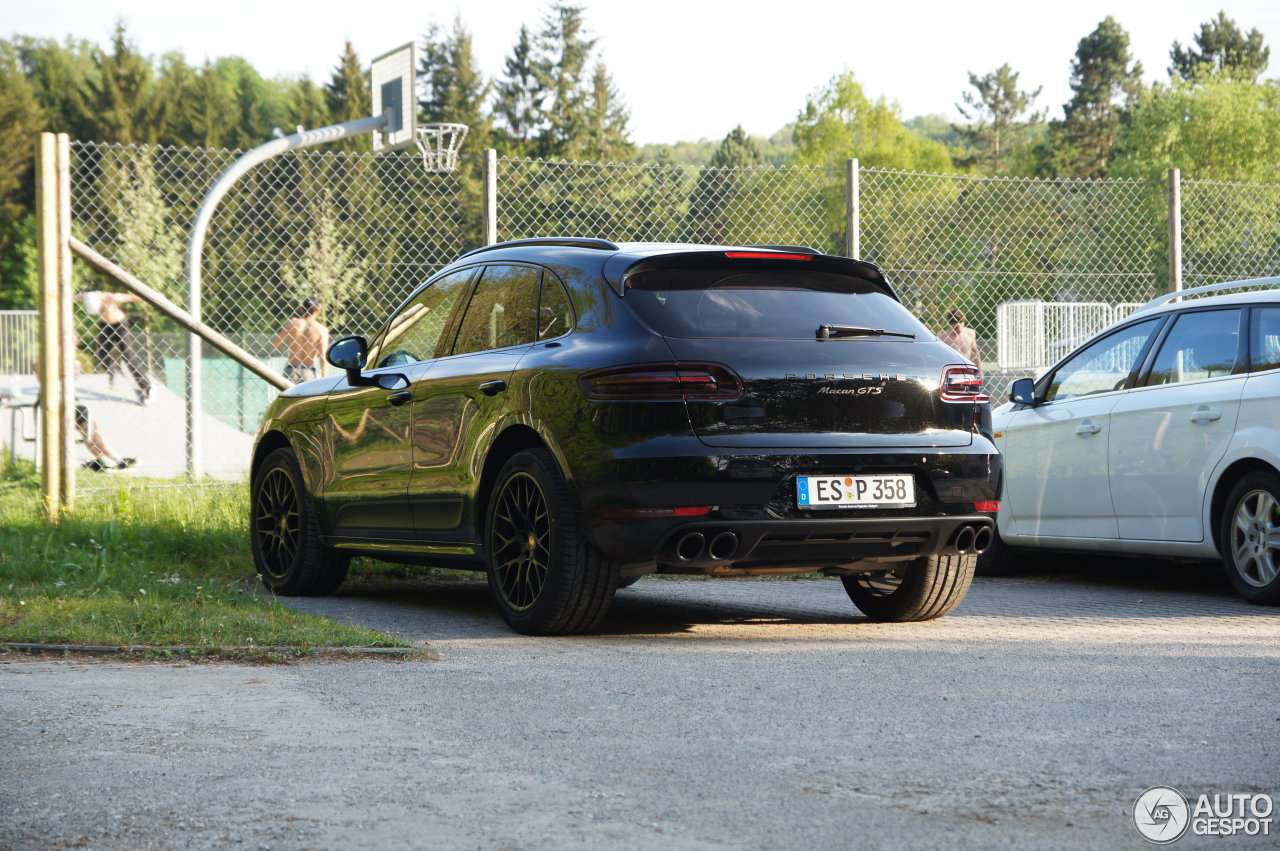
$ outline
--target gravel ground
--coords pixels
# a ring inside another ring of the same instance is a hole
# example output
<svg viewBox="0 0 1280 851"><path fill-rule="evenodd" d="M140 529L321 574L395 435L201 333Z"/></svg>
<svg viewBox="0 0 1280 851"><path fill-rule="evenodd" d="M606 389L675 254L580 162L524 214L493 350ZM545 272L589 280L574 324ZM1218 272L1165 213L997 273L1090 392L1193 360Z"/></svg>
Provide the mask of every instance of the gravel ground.
<svg viewBox="0 0 1280 851"><path fill-rule="evenodd" d="M878 625L860 618L835 581L643 581L619 594L605 635L537 640L511 634L490 609L482 584L466 582L352 582L333 598L292 601L300 609L346 618L428 644L438 661L340 661L271 666L0 659L0 848L554 848L1145 847L1130 819L1131 803L1146 787L1166 783L1186 793L1280 792L1280 613L1238 601L1215 572L1122 561L1016 579L979 579L957 613L926 624ZM1220 847L1277 842L1187 838L1179 846Z"/></svg>

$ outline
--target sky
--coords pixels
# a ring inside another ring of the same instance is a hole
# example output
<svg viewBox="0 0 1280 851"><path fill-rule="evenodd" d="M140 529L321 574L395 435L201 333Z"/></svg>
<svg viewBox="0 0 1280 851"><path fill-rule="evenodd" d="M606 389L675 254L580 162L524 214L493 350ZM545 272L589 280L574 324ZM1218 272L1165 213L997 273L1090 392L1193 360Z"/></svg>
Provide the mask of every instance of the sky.
<svg viewBox="0 0 1280 851"><path fill-rule="evenodd" d="M970 72L984 75L1009 62L1025 91L1044 87L1034 106L1057 118L1069 96L1070 65L1078 42L1110 13L1130 33L1132 54L1143 64L1147 81L1166 78L1172 41L1189 44L1201 25L1222 9L1244 30L1258 28L1273 51L1269 75L1280 77L1280 3L1275 0L1145 0L1045 2L998 0L897 3L819 0L708 2L701 0L648 0L642 3L580 0L599 53L629 108L632 139L640 144L722 138L739 123L750 134L768 136L795 118L810 95L842 71L852 71L869 95L899 102L904 118L937 113L954 122ZM177 49L193 64L230 54L245 57L265 76L307 76L326 82L348 38L364 62L409 41L417 41L433 20L447 29L458 15L470 30L481 70L497 78L523 24L536 31L548 4L517 0L410 3L375 0L368 5L322 0L288 3L254 2L176 3L171 0L47 0L41 3L0 0L0 34L86 39L107 45L117 19L124 19L138 49L155 58Z"/></svg>

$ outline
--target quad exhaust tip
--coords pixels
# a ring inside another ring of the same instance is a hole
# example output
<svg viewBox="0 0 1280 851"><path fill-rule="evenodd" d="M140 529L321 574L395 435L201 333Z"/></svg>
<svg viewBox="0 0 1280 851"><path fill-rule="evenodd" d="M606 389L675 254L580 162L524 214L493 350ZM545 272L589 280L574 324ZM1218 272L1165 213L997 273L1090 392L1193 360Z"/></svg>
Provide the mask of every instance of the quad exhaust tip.
<svg viewBox="0 0 1280 851"><path fill-rule="evenodd" d="M712 538L708 546L708 554L712 560L719 561L730 559L736 554L739 544L738 536L734 532L723 531Z"/></svg>
<svg viewBox="0 0 1280 851"><path fill-rule="evenodd" d="M974 543L974 553L981 554L991 547L993 539L993 533L990 527L985 526L978 529L975 534Z"/></svg>
<svg viewBox="0 0 1280 851"><path fill-rule="evenodd" d="M973 527L965 525L961 527L956 534L953 543L954 548L957 553L963 555L972 552L974 543L975 535Z"/></svg>
<svg viewBox="0 0 1280 851"><path fill-rule="evenodd" d="M952 539L951 547L954 552L961 555L970 554L980 554L984 552L991 546L993 535L991 528L987 526L964 525L957 530Z"/></svg>
<svg viewBox="0 0 1280 851"><path fill-rule="evenodd" d="M682 562L691 562L700 559L706 550L706 538L701 532L690 532L680 537L675 546L676 557Z"/></svg>

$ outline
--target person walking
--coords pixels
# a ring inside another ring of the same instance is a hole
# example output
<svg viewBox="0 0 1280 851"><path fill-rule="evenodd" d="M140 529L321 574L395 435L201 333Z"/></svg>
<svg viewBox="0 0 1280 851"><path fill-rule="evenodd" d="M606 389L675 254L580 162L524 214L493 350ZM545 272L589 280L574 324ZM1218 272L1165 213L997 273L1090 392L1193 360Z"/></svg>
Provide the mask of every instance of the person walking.
<svg viewBox="0 0 1280 851"><path fill-rule="evenodd" d="M272 343L274 347L288 349L288 358L283 377L296 384L327 374L325 355L329 345L329 329L318 320L320 305L316 299L308 297L302 301L295 317L288 319L274 337Z"/></svg>
<svg viewBox="0 0 1280 851"><path fill-rule="evenodd" d="M965 325L966 317L962 310L954 309L947 314L948 329L939 335L939 339L975 365L980 369L982 368L981 358L975 332Z"/></svg>
<svg viewBox="0 0 1280 851"><path fill-rule="evenodd" d="M128 317L121 305L143 301L137 294L91 291L75 295L74 300L83 304L87 312L97 315L101 323L95 342L96 355L99 363L110 373L117 369L120 361L128 368L137 386L137 400L139 405L150 406L152 384L136 351Z"/></svg>

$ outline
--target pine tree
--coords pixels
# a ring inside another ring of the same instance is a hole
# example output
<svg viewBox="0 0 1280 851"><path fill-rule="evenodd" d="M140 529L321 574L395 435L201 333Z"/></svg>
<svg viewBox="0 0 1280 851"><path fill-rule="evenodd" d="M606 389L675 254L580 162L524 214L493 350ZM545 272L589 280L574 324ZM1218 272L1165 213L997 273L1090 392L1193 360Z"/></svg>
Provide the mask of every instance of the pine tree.
<svg viewBox="0 0 1280 851"><path fill-rule="evenodd" d="M757 145L739 125L724 138L712 156L708 166L700 171L688 218L693 226L692 241L714 245L732 241L732 226L729 220L729 209L739 197L743 173L739 170L762 164L763 158Z"/></svg>
<svg viewBox="0 0 1280 851"><path fill-rule="evenodd" d="M153 70L149 60L137 51L129 39L123 22L118 22L112 40L112 48L110 54L99 49L93 51L99 78L89 81L89 99L97 124L96 138L102 141L125 143L153 143L156 137L157 120L153 91L154 87Z"/></svg>
<svg viewBox="0 0 1280 851"><path fill-rule="evenodd" d="M1018 89L1018 74L1006 63L994 71L982 77L969 73L969 83L977 92L963 92L962 97L967 107L957 104L959 113L974 124L957 126L958 131L973 145L974 153L968 164L977 166L982 173L998 175L1007 173L1018 143L1027 127L1042 122L1042 115L1034 112L1027 120L1021 120L1042 89L1023 91Z"/></svg>
<svg viewBox="0 0 1280 851"><path fill-rule="evenodd" d="M499 141L504 154L522 156L526 154L532 141L541 128L543 99L547 95L537 79L535 45L527 27L522 26L512 53L505 61L503 77L497 84L494 113L501 122Z"/></svg>
<svg viewBox="0 0 1280 851"><path fill-rule="evenodd" d="M546 92L542 128L535 146L537 155L546 158L565 157L583 144L588 122L586 113L589 94L584 77L596 41L586 37L583 16L584 8L563 3L554 3L544 19L544 27L538 38L539 57L534 66L539 87Z"/></svg>
<svg viewBox="0 0 1280 851"><path fill-rule="evenodd" d="M1255 82L1268 65L1270 49L1263 44L1263 36L1256 28L1244 35L1235 23L1221 10L1215 19L1202 24L1199 32L1193 39L1195 46L1184 48L1175 40L1170 54L1172 63L1169 69L1170 75L1195 80L1207 74L1224 77L1225 79Z"/></svg>
<svg viewBox="0 0 1280 851"><path fill-rule="evenodd" d="M710 162L711 167L747 168L762 165L763 156L756 141L747 135L740 124L726 136L712 156Z"/></svg>
<svg viewBox="0 0 1280 851"><path fill-rule="evenodd" d="M431 123L458 123L468 125L469 131L462 145L467 152L477 152L491 146L491 124L487 108L487 102L492 86L477 67L470 33L457 17L450 34L442 35L437 25L431 24L423 38L422 56L418 73L422 95L419 99L419 117L421 121Z"/></svg>
<svg viewBox="0 0 1280 851"><path fill-rule="evenodd" d="M604 65L598 62L593 75L591 95L586 116L587 120L583 142L580 149L570 153L575 156L590 161L601 162L620 161L628 158L634 153L634 146L628 135L629 112L623 103Z"/></svg>
<svg viewBox="0 0 1280 851"><path fill-rule="evenodd" d="M1084 178L1105 178L1126 109L1138 95L1142 85L1142 65L1137 62L1130 63L1129 34L1109 15L1094 31L1080 40L1072 66L1071 85L1073 97L1064 107L1064 121L1052 124L1050 136L1050 146L1056 159L1054 172Z"/></svg>
<svg viewBox="0 0 1280 851"><path fill-rule="evenodd" d="M76 139L96 139L97 124L90 98L91 86L100 75L95 59L96 47L86 40L74 41L69 39L63 46L52 40L33 39L19 36L12 43L17 52L23 70L31 84L37 101L48 116L48 129L66 132Z"/></svg>
<svg viewBox="0 0 1280 851"><path fill-rule="evenodd" d="M365 72L350 40L345 43L343 52L327 87L328 103L332 121L336 123L345 123L370 117L372 110L371 94ZM370 134L363 134L358 137L338 143L344 150L365 152L373 150Z"/></svg>

